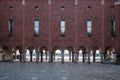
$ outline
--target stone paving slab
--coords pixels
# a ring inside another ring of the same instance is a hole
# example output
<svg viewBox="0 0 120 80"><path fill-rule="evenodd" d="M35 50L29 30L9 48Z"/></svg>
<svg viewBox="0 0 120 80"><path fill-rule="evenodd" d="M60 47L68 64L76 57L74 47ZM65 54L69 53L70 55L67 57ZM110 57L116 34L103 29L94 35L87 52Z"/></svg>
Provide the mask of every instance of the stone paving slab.
<svg viewBox="0 0 120 80"><path fill-rule="evenodd" d="M61 64L63 63L23 63L15 62L17 63L4 62L0 62L0 80L120 80L120 65L107 64L93 63L88 64L86 63L77 63L79 64L73 63L67 63Z"/></svg>

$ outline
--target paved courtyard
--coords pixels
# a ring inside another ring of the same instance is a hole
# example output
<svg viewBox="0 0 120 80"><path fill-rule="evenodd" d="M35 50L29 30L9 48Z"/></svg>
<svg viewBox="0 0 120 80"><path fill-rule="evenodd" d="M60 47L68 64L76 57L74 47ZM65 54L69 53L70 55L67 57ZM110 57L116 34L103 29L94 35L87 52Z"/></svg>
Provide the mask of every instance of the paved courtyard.
<svg viewBox="0 0 120 80"><path fill-rule="evenodd" d="M93 63L89 64L85 63L77 63L79 64L73 63L65 63L63 64L59 62L60 63L55 62L57 63L17 63L19 62L15 63L5 62L0 62L0 80L120 80L120 65L107 64Z"/></svg>

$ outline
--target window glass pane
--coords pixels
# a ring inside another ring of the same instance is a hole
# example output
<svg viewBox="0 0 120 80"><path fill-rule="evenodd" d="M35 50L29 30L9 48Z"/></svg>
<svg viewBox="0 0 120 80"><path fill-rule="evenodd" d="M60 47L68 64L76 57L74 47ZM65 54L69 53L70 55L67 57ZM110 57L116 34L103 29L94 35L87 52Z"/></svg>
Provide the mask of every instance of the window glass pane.
<svg viewBox="0 0 120 80"><path fill-rule="evenodd" d="M13 24L13 19L9 19L8 24L8 35L11 36L12 36L14 23Z"/></svg>
<svg viewBox="0 0 120 80"><path fill-rule="evenodd" d="M63 27L64 26L65 28L65 21L61 21L61 27Z"/></svg>
<svg viewBox="0 0 120 80"><path fill-rule="evenodd" d="M35 21L35 26L39 26L39 21Z"/></svg>
<svg viewBox="0 0 120 80"><path fill-rule="evenodd" d="M34 26L35 36L38 36L39 34L39 20L36 19L34 22Z"/></svg>
<svg viewBox="0 0 120 80"><path fill-rule="evenodd" d="M65 32L65 21L63 20L61 20L61 34L64 34Z"/></svg>
<svg viewBox="0 0 120 80"><path fill-rule="evenodd" d="M92 32L92 21L88 20L87 23L87 32L90 33Z"/></svg>

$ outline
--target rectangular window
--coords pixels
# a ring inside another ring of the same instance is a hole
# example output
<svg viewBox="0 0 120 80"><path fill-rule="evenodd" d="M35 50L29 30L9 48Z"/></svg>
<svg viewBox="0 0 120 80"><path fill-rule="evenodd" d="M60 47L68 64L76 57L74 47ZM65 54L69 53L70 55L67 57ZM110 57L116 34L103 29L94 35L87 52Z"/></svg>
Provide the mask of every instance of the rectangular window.
<svg viewBox="0 0 120 80"><path fill-rule="evenodd" d="M9 19L8 24L8 36L10 36L11 37L13 33L13 28L14 24L13 19Z"/></svg>
<svg viewBox="0 0 120 80"><path fill-rule="evenodd" d="M34 30L35 34L34 32L35 36L37 36L39 35L39 20L37 19L35 19L34 24Z"/></svg>
<svg viewBox="0 0 120 80"><path fill-rule="evenodd" d="M65 20L61 20L60 27L61 25L61 35L65 35Z"/></svg>
<svg viewBox="0 0 120 80"><path fill-rule="evenodd" d="M114 37L116 36L115 24L115 20L111 20L111 36Z"/></svg>
<svg viewBox="0 0 120 80"><path fill-rule="evenodd" d="M87 32L88 36L91 36L92 34L92 21L91 20L87 20Z"/></svg>

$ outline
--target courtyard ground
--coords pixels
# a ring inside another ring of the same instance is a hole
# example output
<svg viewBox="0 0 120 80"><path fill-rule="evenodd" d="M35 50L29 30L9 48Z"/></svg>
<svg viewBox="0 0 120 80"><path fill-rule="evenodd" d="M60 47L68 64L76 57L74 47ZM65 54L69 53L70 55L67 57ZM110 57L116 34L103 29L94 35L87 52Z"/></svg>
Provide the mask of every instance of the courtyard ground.
<svg viewBox="0 0 120 80"><path fill-rule="evenodd" d="M8 62L0 62L0 80L120 80L120 65L108 64L93 63L87 64L89 63L81 63L83 62L76 64L77 63L72 63L68 62L64 63L65 64L59 62L53 63L41 62L43 63L30 63L32 62L24 63L16 62L12 63Z"/></svg>

